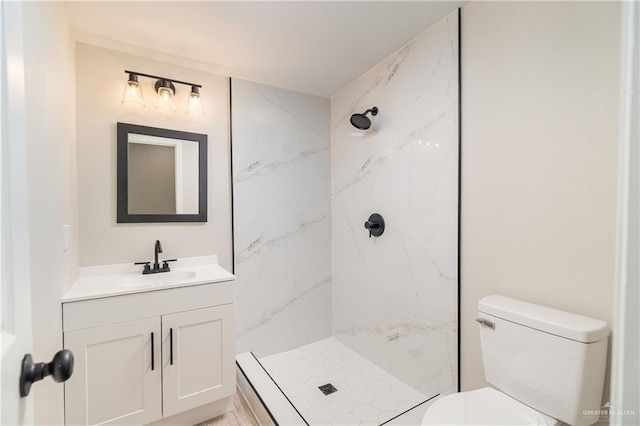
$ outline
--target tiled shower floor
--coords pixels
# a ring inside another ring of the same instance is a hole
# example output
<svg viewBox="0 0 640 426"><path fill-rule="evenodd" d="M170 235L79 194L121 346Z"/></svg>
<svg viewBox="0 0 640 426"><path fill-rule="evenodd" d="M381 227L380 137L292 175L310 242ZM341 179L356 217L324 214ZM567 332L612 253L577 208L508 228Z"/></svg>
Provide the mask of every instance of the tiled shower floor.
<svg viewBox="0 0 640 426"><path fill-rule="evenodd" d="M347 347L334 338L328 338L293 350L265 357L259 359L260 363L308 424L357 425L380 425L394 419L392 423L411 424L420 424L421 417L429 404L425 403L435 395L424 395L400 381ZM325 396L319 387L330 383L338 390Z"/></svg>

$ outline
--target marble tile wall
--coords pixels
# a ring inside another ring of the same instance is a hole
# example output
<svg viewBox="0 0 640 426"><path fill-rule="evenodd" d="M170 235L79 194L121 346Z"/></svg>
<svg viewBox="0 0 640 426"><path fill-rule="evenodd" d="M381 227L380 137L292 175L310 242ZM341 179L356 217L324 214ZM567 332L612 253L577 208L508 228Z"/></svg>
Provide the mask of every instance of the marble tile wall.
<svg viewBox="0 0 640 426"><path fill-rule="evenodd" d="M456 12L432 27L425 33L368 72L338 94L331 100L332 234L332 278L334 335L344 343L398 378L426 395L455 392L457 384L457 312L458 132L458 17ZM380 108L370 131L360 132L349 124L350 115L374 107ZM386 221L386 231L380 238L370 238L363 225L371 213L380 213Z"/></svg>
<svg viewBox="0 0 640 426"><path fill-rule="evenodd" d="M331 336L331 279L330 146L330 103L327 99L232 78L232 143L234 226L234 252L237 295L237 353L253 351L256 356L264 356L292 349Z"/></svg>

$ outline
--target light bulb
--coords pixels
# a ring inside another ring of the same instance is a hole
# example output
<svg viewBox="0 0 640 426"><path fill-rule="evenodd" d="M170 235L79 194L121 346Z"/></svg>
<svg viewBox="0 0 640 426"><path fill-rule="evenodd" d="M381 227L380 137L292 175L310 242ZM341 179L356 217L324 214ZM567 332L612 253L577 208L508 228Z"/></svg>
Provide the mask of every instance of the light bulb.
<svg viewBox="0 0 640 426"><path fill-rule="evenodd" d="M158 96L157 102L155 108L168 111L175 111L175 105L173 99L174 94L175 90L175 86L168 80L158 80L155 85Z"/></svg>
<svg viewBox="0 0 640 426"><path fill-rule="evenodd" d="M196 117L200 117L205 116L204 107L199 90L199 86L193 85L189 97L186 114Z"/></svg>
<svg viewBox="0 0 640 426"><path fill-rule="evenodd" d="M135 73L130 73L129 78L125 85L123 96L122 103L125 104L137 107L145 107L143 96L142 89L138 81L138 77Z"/></svg>

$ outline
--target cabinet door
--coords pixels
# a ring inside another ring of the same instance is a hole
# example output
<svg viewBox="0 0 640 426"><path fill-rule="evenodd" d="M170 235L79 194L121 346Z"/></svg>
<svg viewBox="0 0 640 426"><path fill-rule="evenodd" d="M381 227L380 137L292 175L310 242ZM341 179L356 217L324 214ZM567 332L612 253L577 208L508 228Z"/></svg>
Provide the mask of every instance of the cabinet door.
<svg viewBox="0 0 640 426"><path fill-rule="evenodd" d="M214 307L189 311L162 316L163 348L163 416L165 417L218 400L231 395L235 392L234 333L234 314L233 303Z"/></svg>
<svg viewBox="0 0 640 426"><path fill-rule="evenodd" d="M81 424L86 425L128 425L149 423L162 418L162 405L160 336L161 328L160 317L134 321L64 333L65 347L74 353L75 361L74 374L65 384L65 410L66 424L71 425Z"/></svg>

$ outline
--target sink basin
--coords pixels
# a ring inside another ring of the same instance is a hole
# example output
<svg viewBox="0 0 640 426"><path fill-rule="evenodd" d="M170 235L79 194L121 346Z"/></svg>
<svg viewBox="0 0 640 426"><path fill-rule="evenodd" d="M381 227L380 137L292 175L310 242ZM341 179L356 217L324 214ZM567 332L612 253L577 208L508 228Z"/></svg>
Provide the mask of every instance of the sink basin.
<svg viewBox="0 0 640 426"><path fill-rule="evenodd" d="M121 287L134 288L141 288L175 284L192 279L196 276L196 273L192 271L176 271L174 272L167 272L136 276L121 279L118 285Z"/></svg>

